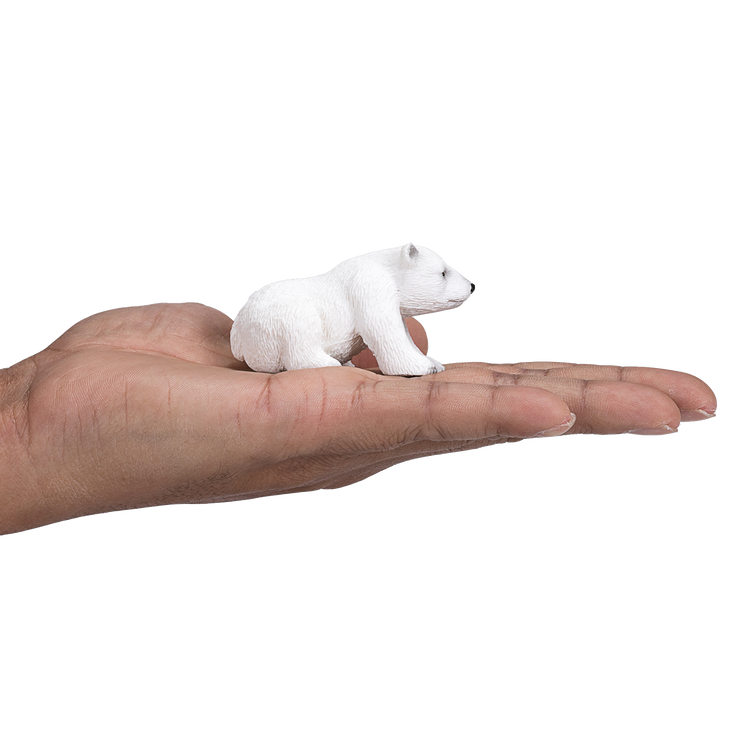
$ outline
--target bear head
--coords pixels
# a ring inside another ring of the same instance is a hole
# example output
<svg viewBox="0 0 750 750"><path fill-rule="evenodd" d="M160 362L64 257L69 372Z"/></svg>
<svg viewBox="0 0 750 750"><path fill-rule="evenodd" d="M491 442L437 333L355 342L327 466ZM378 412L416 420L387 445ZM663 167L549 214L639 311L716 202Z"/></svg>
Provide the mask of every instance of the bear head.
<svg viewBox="0 0 750 750"><path fill-rule="evenodd" d="M396 247L394 262L401 315L432 315L459 310L470 301L476 292L477 286L468 276L446 260L445 256L433 248L410 241Z"/></svg>

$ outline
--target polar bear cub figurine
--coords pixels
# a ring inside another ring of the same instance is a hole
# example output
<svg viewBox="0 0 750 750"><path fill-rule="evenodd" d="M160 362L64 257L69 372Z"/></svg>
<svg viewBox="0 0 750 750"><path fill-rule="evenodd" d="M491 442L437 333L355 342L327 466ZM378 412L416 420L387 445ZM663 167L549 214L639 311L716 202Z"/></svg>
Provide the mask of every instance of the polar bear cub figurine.
<svg viewBox="0 0 750 750"><path fill-rule="evenodd" d="M463 304L476 287L428 248L408 244L400 247L373 252L346 260L326 273L312 277L272 283L253 293L238 314L231 329L230 342L233 355L255 371L268 373L348 364L353 357L368 346L372 351L385 375L416 376L436 373L445 369L439 362L422 354L412 340L403 318L451 309Z"/></svg>

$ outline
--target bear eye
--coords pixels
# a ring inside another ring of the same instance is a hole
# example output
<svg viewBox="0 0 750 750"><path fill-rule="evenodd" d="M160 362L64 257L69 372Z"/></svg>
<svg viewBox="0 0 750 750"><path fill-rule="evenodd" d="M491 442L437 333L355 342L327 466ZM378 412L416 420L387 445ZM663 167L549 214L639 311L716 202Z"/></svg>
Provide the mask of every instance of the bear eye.
<svg viewBox="0 0 750 750"><path fill-rule="evenodd" d="M446 271L443 271L442 273L442 277L445 278L446 276Z"/></svg>

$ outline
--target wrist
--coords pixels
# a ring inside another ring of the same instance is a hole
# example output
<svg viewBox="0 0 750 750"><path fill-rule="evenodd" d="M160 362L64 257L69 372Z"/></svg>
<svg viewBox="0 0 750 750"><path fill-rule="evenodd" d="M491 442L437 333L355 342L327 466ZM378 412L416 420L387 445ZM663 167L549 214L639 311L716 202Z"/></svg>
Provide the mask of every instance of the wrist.
<svg viewBox="0 0 750 750"><path fill-rule="evenodd" d="M36 367L31 358L9 368L0 370L0 534L23 530L38 525L34 518L34 498L38 496L36 489L37 482L30 455L30 442L27 404L29 390Z"/></svg>

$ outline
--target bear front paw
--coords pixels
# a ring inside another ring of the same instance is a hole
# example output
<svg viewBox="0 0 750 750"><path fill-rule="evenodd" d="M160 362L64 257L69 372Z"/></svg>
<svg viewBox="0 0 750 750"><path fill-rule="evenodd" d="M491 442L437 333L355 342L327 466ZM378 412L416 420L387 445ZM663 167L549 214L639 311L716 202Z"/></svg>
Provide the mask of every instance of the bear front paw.
<svg viewBox="0 0 750 750"><path fill-rule="evenodd" d="M394 363L389 366L381 366L381 372L387 375L396 375L410 377L415 377L442 372L445 368L441 363L425 355L422 359L403 362Z"/></svg>
<svg viewBox="0 0 750 750"><path fill-rule="evenodd" d="M429 374L436 374L444 371L445 367L439 362L430 357L426 358L432 363L432 367L430 370Z"/></svg>

